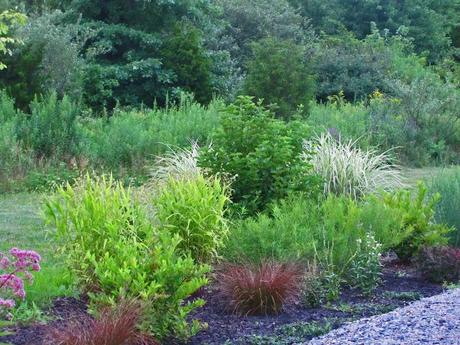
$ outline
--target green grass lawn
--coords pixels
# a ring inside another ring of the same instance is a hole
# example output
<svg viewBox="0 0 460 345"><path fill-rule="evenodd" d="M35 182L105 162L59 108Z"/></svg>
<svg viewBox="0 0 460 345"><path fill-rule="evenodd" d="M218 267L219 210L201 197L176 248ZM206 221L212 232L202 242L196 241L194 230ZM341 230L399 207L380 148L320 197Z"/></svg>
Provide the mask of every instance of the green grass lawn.
<svg viewBox="0 0 460 345"><path fill-rule="evenodd" d="M22 309L27 309L34 304L40 307L44 306L57 296L70 295L74 294L71 284L71 279L59 254L57 253L53 235L49 233L41 217L41 205L43 198L40 194L30 194L22 193L18 194L0 194L0 251L7 251L14 246L23 249L31 249L37 251L42 257L42 270L34 274L34 284L26 288L27 295L26 304Z"/></svg>
<svg viewBox="0 0 460 345"><path fill-rule="evenodd" d="M421 180L428 183L437 175L446 170L456 169L452 167L426 167L422 168L402 168L402 174L405 179L406 183L411 186L415 186L417 181Z"/></svg>

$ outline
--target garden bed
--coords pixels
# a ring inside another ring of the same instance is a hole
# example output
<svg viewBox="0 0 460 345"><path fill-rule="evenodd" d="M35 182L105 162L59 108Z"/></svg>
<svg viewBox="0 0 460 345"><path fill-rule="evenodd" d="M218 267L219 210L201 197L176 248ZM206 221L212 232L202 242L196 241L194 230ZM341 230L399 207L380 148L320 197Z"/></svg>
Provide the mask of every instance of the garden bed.
<svg viewBox="0 0 460 345"><path fill-rule="evenodd" d="M318 308L306 308L301 303L287 306L282 314L275 316L254 316L242 317L228 313L220 299L211 285L203 291L202 296L207 302L203 308L197 310L192 317L207 323L209 328L197 334L186 345L251 344L261 344L286 345L308 340L350 321L373 315L385 313L408 304L415 300L441 293L444 289L440 285L429 283L419 278L412 267L393 263L387 264L383 272L383 282L371 296L363 296L357 291L346 289L342 292L338 301ZM10 343L16 345L40 345L49 326L56 327L70 319L84 317L86 310L84 303L75 299L57 299L48 314L57 320L45 325L13 326L5 330L11 334L0 338L0 343ZM181 344L177 341L168 340L165 344Z"/></svg>

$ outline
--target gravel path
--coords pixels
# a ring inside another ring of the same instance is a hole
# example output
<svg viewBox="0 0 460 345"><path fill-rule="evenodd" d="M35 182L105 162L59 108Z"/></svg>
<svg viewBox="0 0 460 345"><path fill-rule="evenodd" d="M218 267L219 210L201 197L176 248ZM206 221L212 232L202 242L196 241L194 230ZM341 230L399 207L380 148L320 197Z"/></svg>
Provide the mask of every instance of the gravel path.
<svg viewBox="0 0 460 345"><path fill-rule="evenodd" d="M460 345L460 289L455 289L439 295L417 301L406 307L398 309L390 313L361 320L351 323L331 332L324 336L314 339L306 344L311 345L420 345Z"/></svg>

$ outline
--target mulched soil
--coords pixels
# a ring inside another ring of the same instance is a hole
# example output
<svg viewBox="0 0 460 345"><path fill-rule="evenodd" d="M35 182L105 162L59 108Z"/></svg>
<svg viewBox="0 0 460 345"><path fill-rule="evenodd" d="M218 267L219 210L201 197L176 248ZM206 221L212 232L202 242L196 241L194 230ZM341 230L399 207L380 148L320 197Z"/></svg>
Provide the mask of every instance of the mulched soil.
<svg viewBox="0 0 460 345"><path fill-rule="evenodd" d="M283 325L316 322L323 323L328 320L333 320L333 328L352 320L383 313L408 304L415 298L427 297L442 293L442 286L429 283L418 278L411 267L392 263L385 266L382 285L369 297L362 296L358 291L348 290L343 291L338 301L328 306L312 309L305 308L302 304L290 305L285 308L284 312L276 316L252 316L244 317L233 315L227 311L212 286L202 291L201 296L207 302L205 306L194 313L192 317L208 324L208 328L192 338L186 345L207 345L250 344L248 336L268 336L277 334L277 328ZM71 298L62 298L56 300L48 313L55 320L46 325L15 326L7 329L11 334L0 338L0 343L10 343L16 345L43 345L43 340L49 327L62 327L69 319L87 318L86 304L82 301ZM168 340L165 344L180 344L173 340ZM409 292L409 294L399 294L402 292Z"/></svg>

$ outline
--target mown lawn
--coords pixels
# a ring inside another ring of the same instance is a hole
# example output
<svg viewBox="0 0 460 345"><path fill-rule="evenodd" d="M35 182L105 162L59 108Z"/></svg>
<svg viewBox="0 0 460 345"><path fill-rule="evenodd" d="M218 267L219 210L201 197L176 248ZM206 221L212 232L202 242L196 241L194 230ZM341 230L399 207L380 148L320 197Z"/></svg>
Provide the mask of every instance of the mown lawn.
<svg viewBox="0 0 460 345"><path fill-rule="evenodd" d="M57 296L70 295L75 294L70 285L71 279L59 254L57 253L53 234L49 233L41 217L41 204L44 197L38 194L19 193L21 194L6 194L0 195L0 251L6 252L13 247L17 247L23 249L31 249L37 251L42 257L42 270L34 275L35 279L34 284L26 288L28 305L25 305L23 309L28 309L35 303L39 308L45 305Z"/></svg>
<svg viewBox="0 0 460 345"><path fill-rule="evenodd" d="M437 175L442 172L451 169L455 169L455 167L425 167L423 168L403 168L402 171L403 177L405 178L405 182L409 185L414 186L416 185L417 181L421 180L428 183Z"/></svg>

